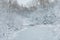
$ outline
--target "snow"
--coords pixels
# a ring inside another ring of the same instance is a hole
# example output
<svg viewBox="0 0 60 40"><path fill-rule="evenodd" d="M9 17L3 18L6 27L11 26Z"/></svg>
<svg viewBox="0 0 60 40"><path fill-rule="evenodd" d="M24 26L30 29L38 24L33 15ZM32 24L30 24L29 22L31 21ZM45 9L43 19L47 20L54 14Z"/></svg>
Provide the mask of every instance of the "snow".
<svg viewBox="0 0 60 40"><path fill-rule="evenodd" d="M31 28L23 30L25 31L20 31L13 35L17 35L14 37L15 38L11 40L59 40L60 38L59 37L60 33L59 29L60 30L59 26L51 25L38 25ZM57 28L57 29L56 30L56 28ZM58 31L59 31L59 32L58 33ZM59 34L59 35L58 36L58 34Z"/></svg>
<svg viewBox="0 0 60 40"><path fill-rule="evenodd" d="M60 10L60 1L58 0L58 2L55 5L52 4L52 5L50 5L50 7L47 8L47 9L43 8L44 7L38 6L36 9L33 10L29 10L29 8L27 9L23 7L21 7L21 9L19 9L20 8L20 6L16 6L16 4L13 5L13 4L10 5L7 0L5 2L4 0L0 0L0 40L17 40L18 39L18 40L25 40L25 39L28 40L28 38L30 39L33 40L33 39L36 40L37 39L37 40L60 40L60 11L59 10ZM31 2L32 0L30 0ZM25 3L26 1L24 1ZM34 35L32 36L32 34ZM28 38L26 36L28 36ZM19 2L21 2L19 1ZM19 7L17 8L17 7ZM23 36L21 37L21 36ZM37 38L35 39L35 38ZM29 1L29 0L28 0ZM23 1L22 1L23 2ZM7 2L7 3L6 2ZM26 5L25 6L26 6ZM52 6L53 5L53 6ZM40 35L41 35L41 36ZM22 39L23 38L23 39ZM43 39L44 38L44 39Z"/></svg>

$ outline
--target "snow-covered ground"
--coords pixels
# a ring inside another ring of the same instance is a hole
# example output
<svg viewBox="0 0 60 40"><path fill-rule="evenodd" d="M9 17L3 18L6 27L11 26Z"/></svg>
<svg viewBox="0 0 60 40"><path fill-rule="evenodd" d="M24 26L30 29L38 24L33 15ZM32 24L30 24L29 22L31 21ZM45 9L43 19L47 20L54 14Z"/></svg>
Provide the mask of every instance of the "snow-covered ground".
<svg viewBox="0 0 60 40"><path fill-rule="evenodd" d="M27 8L21 7L15 3L11 4L11 0L9 3L9 0L0 0L0 40L60 40L60 1L58 0L57 1L56 3L52 4L49 5L48 8L41 7L41 5L36 7L37 8ZM28 36L28 38L26 37L24 36Z"/></svg>
<svg viewBox="0 0 60 40"><path fill-rule="evenodd" d="M27 29L26 29L23 31L19 31L15 34L13 34L17 36L14 36L14 38L10 40L60 40L60 24L59 26L55 25L38 25L31 28Z"/></svg>

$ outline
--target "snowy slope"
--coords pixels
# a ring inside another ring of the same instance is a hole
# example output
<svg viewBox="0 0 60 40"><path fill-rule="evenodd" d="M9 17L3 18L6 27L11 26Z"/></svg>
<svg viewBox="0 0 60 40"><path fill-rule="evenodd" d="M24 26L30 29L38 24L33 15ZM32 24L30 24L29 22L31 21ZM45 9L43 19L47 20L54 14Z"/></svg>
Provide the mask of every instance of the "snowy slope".
<svg viewBox="0 0 60 40"><path fill-rule="evenodd" d="M15 34L16 36L15 35L14 39L11 40L59 40L60 38L60 27L56 25L37 25L39 26L35 26L31 28L27 29L23 31L20 31Z"/></svg>
<svg viewBox="0 0 60 40"><path fill-rule="evenodd" d="M58 0L58 2L54 6L51 5L51 7L49 7L46 9L40 6L37 7L37 8L35 8L34 10L30 10L26 8L21 7L21 10L19 6L16 6L16 4L13 5L10 5L7 0L5 1L5 0L0 0L0 40L14 40L14 39L16 40L15 37L16 37L16 34L18 38L18 35L24 36L23 35L26 36L25 34L26 32L27 31L28 35L31 36L29 35L29 31L31 34L36 33L40 35L42 34L39 34L39 32L36 32L36 30L35 29L37 29L37 31L40 31L41 30L41 32L40 33L43 33L42 35L41 40L44 40L44 39L42 39L42 38L44 38L44 36L48 37L47 35L49 35L49 38L51 38L52 37L52 39L51 40L54 40L55 39L55 40L59 40L59 37L60 37L60 33L59 33L60 32L59 29L60 29L60 11L59 10L60 10L60 1ZM31 33L33 29L34 29L35 32ZM46 33L48 33L48 34L44 34L46 30ZM20 34L20 31L23 31L23 32L21 32L21 34ZM34 34L36 36L38 37L37 35ZM25 29L26 31L24 31ZM52 35L50 36L50 34ZM39 38L37 38L39 40ZM30 38L30 37L27 37ZM47 25L49 25L47 26ZM38 27L38 26L40 26ZM52 26L50 27L50 26ZM32 27L34 27L32 28ZM44 31L42 32L42 31ZM51 31L49 32L49 31ZM55 32L53 33L53 32ZM17 35L17 34L19 34ZM43 35L45 35L43 36ZM56 37L58 37L56 38ZM49 39L47 38L47 39ZM33 9L33 8L32 8ZM45 27L46 26L46 27ZM26 29L27 29L27 30ZM54 31L55 30L55 31ZM23 33L23 34L22 33ZM22 35L21 34L22 34ZM32 36L32 35L31 35ZM34 37L34 36L33 36ZM24 38L24 37L23 37ZM50 39L49 40L50 40Z"/></svg>

